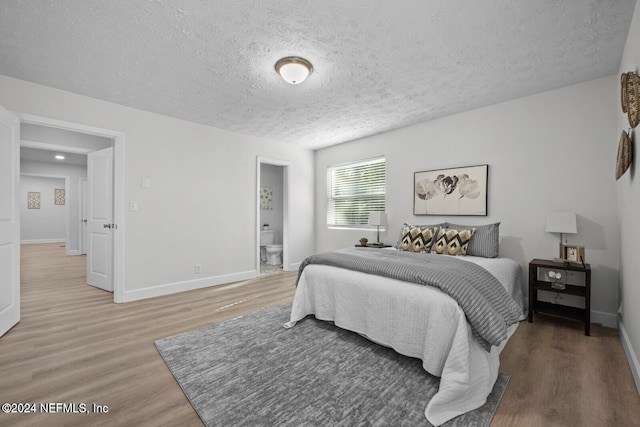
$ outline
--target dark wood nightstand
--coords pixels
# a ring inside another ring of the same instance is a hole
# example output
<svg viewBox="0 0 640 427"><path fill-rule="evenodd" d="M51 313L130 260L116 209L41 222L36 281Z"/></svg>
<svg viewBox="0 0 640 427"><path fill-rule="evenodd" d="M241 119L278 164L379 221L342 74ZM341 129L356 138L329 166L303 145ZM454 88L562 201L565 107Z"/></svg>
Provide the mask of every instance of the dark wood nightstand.
<svg viewBox="0 0 640 427"><path fill-rule="evenodd" d="M369 244L369 243L365 246L363 246L359 244L355 245L355 247L359 247L374 248L387 248L391 247L391 245L383 244L374 244L376 243Z"/></svg>
<svg viewBox="0 0 640 427"><path fill-rule="evenodd" d="M590 264L582 264L554 262L550 260L534 259L529 264L529 307L528 322L533 322L533 312L553 315L583 321L585 326L585 335L590 336L590 313L591 273ZM538 290L578 296L585 299L585 309L541 301L537 299ZM552 286L552 282L547 275L548 271L560 272L562 276L562 281L565 285L565 289L557 289Z"/></svg>

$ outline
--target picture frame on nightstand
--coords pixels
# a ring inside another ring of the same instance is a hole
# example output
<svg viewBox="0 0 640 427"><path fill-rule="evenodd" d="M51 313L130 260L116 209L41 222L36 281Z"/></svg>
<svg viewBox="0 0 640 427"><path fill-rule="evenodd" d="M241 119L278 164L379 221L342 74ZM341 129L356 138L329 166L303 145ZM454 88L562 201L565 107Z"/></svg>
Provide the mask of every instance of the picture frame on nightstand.
<svg viewBox="0 0 640 427"><path fill-rule="evenodd" d="M585 257L585 247L576 245L563 245L562 252L562 258L569 262L581 264L584 263Z"/></svg>

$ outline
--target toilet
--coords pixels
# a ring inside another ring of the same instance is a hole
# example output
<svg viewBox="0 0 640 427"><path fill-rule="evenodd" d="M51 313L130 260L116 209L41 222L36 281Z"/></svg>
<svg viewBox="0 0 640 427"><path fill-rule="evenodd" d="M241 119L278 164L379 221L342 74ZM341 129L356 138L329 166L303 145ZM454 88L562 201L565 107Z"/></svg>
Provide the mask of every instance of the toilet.
<svg viewBox="0 0 640 427"><path fill-rule="evenodd" d="M279 244L270 244L266 246L266 250L267 264L272 265L282 265L282 259L283 245Z"/></svg>
<svg viewBox="0 0 640 427"><path fill-rule="evenodd" d="M265 262L271 265L278 265L282 264L282 256L283 246L280 244L274 244L275 236L275 231L271 230L264 230L260 232L260 251L261 261Z"/></svg>

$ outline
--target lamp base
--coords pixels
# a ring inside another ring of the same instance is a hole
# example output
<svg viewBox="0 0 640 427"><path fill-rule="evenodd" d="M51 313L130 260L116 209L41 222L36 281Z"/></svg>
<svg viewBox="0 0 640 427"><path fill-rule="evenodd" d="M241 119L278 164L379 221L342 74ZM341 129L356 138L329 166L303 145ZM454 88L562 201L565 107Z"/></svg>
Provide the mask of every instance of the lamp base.
<svg viewBox="0 0 640 427"><path fill-rule="evenodd" d="M563 240L563 233L560 233L559 251L559 258L563 258L563 247L564 249Z"/></svg>

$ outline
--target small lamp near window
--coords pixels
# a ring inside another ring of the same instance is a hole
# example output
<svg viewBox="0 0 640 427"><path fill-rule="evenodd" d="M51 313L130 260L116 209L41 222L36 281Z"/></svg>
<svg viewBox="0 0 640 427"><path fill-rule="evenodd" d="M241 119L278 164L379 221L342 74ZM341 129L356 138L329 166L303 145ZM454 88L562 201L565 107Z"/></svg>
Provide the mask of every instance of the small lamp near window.
<svg viewBox="0 0 640 427"><path fill-rule="evenodd" d="M368 224L377 227L377 239L376 244L379 245L381 244L380 239L380 234L379 232L380 226L387 226L387 216L386 212L382 211L374 211L370 213L368 219Z"/></svg>
<svg viewBox="0 0 640 427"><path fill-rule="evenodd" d="M563 234L568 233L574 234L577 233L577 229L576 214L567 212L555 212L547 215L546 219L545 232L560 233L559 258L563 258Z"/></svg>

